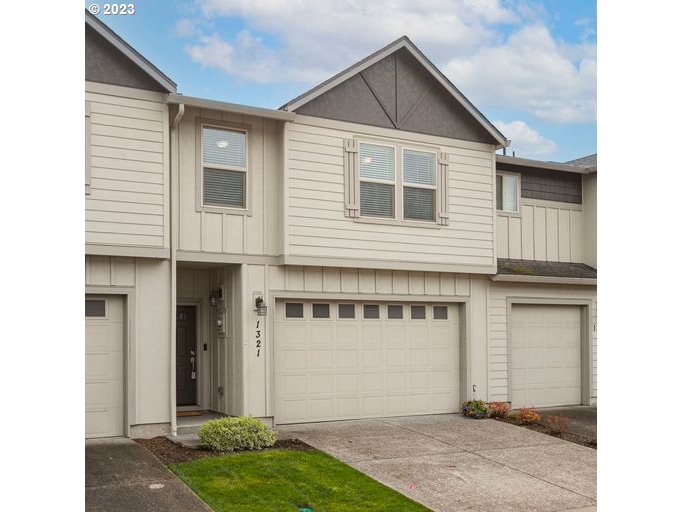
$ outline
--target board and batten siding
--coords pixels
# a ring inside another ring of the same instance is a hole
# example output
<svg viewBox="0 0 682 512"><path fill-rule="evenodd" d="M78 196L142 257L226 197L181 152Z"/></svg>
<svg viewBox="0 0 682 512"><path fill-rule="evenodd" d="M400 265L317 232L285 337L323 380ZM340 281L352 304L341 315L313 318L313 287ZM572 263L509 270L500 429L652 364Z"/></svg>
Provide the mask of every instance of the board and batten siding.
<svg viewBox="0 0 682 512"><path fill-rule="evenodd" d="M285 135L286 153L287 192L285 256L336 258L362 262L359 266L369 266L368 262L390 262L396 268L406 263L457 265L456 270L480 272L494 269L493 148L487 145L375 128L302 117L289 125ZM436 148L449 156L449 226L428 227L400 224L357 222L344 216L344 165L343 140L355 137L420 146Z"/></svg>
<svg viewBox="0 0 682 512"><path fill-rule="evenodd" d="M282 253L281 189L282 185L282 122L228 112L222 112L196 108L187 108L178 129L179 163L179 187L178 250L199 253L254 255L278 255ZM221 127L247 130L247 186L246 197L248 213L236 210L200 207L201 191L197 191L197 174L201 172L200 152L200 126L201 122Z"/></svg>
<svg viewBox="0 0 682 512"><path fill-rule="evenodd" d="M497 212L497 256L501 258L578 263L584 263L584 231L582 205L541 200L522 199L520 205L520 215L513 215Z"/></svg>
<svg viewBox="0 0 682 512"><path fill-rule="evenodd" d="M566 300L568 305L571 300L586 300L591 301L592 324L590 328L592 347L592 381L591 398L596 401L597 391L597 335L596 326L597 296L596 287L582 287L559 285L549 285L510 283L491 283L489 295L489 331L488 344L489 400L494 401L506 401L511 400L508 388L508 356L510 351L508 335L507 298L509 297L538 298L538 305L549 299Z"/></svg>
<svg viewBox="0 0 682 512"><path fill-rule="evenodd" d="M127 396L135 402L126 404L131 425L167 424L170 420L169 388L170 382L169 370L170 360L169 346L170 332L170 262L166 260L85 255L85 277L86 293L108 294L125 291L132 304L132 317L126 320L131 323L126 327L127 339L127 385L129 389Z"/></svg>
<svg viewBox="0 0 682 512"><path fill-rule="evenodd" d="M85 244L157 248L169 247L168 196L169 165L168 112L164 94L118 86L86 82L85 87L86 112L89 110L89 151L85 168L89 170L89 193L85 197Z"/></svg>
<svg viewBox="0 0 682 512"><path fill-rule="evenodd" d="M388 295L404 295L436 297L466 297L470 295L470 276L466 274L458 274L433 272L385 270L327 267L299 266L268 266L268 282L271 290L294 292L349 294Z"/></svg>

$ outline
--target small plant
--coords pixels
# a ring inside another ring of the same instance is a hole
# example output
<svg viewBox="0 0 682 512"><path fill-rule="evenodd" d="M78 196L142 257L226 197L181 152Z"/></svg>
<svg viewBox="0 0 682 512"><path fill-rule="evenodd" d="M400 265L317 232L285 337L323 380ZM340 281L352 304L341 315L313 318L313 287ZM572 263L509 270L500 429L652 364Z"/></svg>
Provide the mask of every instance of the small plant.
<svg viewBox="0 0 682 512"><path fill-rule="evenodd" d="M562 416L548 416L545 420L544 424L549 429L552 434L560 434L566 431L569 424L569 418Z"/></svg>
<svg viewBox="0 0 682 512"><path fill-rule="evenodd" d="M198 434L202 446L211 450L223 452L229 452L237 450L260 450L272 446L276 439L276 433L260 420L252 417L227 417L207 421L199 430Z"/></svg>
<svg viewBox="0 0 682 512"><path fill-rule="evenodd" d="M514 414L515 419L522 425L529 425L537 423L542 419L540 415L535 408L531 407L529 408L520 408L516 414Z"/></svg>
<svg viewBox="0 0 682 512"><path fill-rule="evenodd" d="M488 411L486 402L482 400L470 400L462 403L461 410L462 415L473 418L477 419L481 419L486 417Z"/></svg>
<svg viewBox="0 0 682 512"><path fill-rule="evenodd" d="M506 417L509 412L510 408L508 402L490 402L487 404L488 410L488 416L491 418L502 418Z"/></svg>

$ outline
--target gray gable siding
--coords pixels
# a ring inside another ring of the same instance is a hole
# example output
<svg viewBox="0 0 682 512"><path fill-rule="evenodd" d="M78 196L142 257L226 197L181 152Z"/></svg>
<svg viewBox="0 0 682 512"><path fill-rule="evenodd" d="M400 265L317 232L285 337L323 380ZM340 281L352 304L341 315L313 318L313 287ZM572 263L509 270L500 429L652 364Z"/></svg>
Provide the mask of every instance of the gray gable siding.
<svg viewBox="0 0 682 512"><path fill-rule="evenodd" d="M508 166L504 164L498 163L496 167L498 171L505 171L521 173L521 197L533 199L556 201L578 204L582 203L582 174L544 170L540 170L516 166Z"/></svg>
<svg viewBox="0 0 682 512"><path fill-rule="evenodd" d="M344 121L492 144L496 144L495 140L465 108L452 98L446 89L404 48L388 56L297 109L296 113Z"/></svg>
<svg viewBox="0 0 682 512"><path fill-rule="evenodd" d="M141 89L165 92L164 88L101 36L92 29L86 25L85 30L85 79L90 81L118 85Z"/></svg>

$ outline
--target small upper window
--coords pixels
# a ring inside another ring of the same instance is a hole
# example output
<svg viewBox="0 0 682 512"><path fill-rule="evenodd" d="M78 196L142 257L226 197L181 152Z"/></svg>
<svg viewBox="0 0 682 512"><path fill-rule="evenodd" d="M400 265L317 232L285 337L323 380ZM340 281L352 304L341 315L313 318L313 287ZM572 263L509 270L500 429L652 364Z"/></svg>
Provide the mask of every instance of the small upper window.
<svg viewBox="0 0 682 512"><path fill-rule="evenodd" d="M85 317L106 317L106 304L105 300L101 299L85 299Z"/></svg>
<svg viewBox="0 0 682 512"><path fill-rule="evenodd" d="M447 320L448 318L448 307L446 306L433 306L433 318L436 320Z"/></svg>
<svg viewBox="0 0 682 512"><path fill-rule="evenodd" d="M203 206L218 207L246 208L246 172L247 168L246 147L246 132L205 126L202 129L202 150L201 155L203 179Z"/></svg>
<svg viewBox="0 0 682 512"><path fill-rule="evenodd" d="M411 308L411 319L425 319L426 317L426 307L423 305L412 305Z"/></svg>
<svg viewBox="0 0 682 512"><path fill-rule="evenodd" d="M371 304L364 304L363 307L363 315L365 319L380 319L380 314L379 305Z"/></svg>
<svg viewBox="0 0 682 512"><path fill-rule="evenodd" d="M313 305L312 314L313 312L313 318L323 318L327 319L330 318L330 304L319 304L317 303Z"/></svg>
<svg viewBox="0 0 682 512"><path fill-rule="evenodd" d="M401 305L388 305L387 312L388 319L402 319L403 317L403 306Z"/></svg>
<svg viewBox="0 0 682 512"><path fill-rule="evenodd" d="M286 303L285 310L285 314L286 318L303 318L303 303Z"/></svg>
<svg viewBox="0 0 682 512"><path fill-rule="evenodd" d="M497 174L496 179L496 208L501 211L514 213L518 213L519 176L507 174Z"/></svg>
<svg viewBox="0 0 682 512"><path fill-rule="evenodd" d="M355 304L338 304L338 318L343 319L355 319Z"/></svg>

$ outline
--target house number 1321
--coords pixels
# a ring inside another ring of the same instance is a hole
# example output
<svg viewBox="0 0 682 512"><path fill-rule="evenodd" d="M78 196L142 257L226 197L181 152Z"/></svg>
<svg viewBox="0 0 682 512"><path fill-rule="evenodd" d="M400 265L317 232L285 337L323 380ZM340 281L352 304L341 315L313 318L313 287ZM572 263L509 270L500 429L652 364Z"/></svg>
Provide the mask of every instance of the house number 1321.
<svg viewBox="0 0 682 512"><path fill-rule="evenodd" d="M256 330L255 335L257 354L255 356L260 357L261 350L262 340L260 325L260 320L257 320L256 325Z"/></svg>

